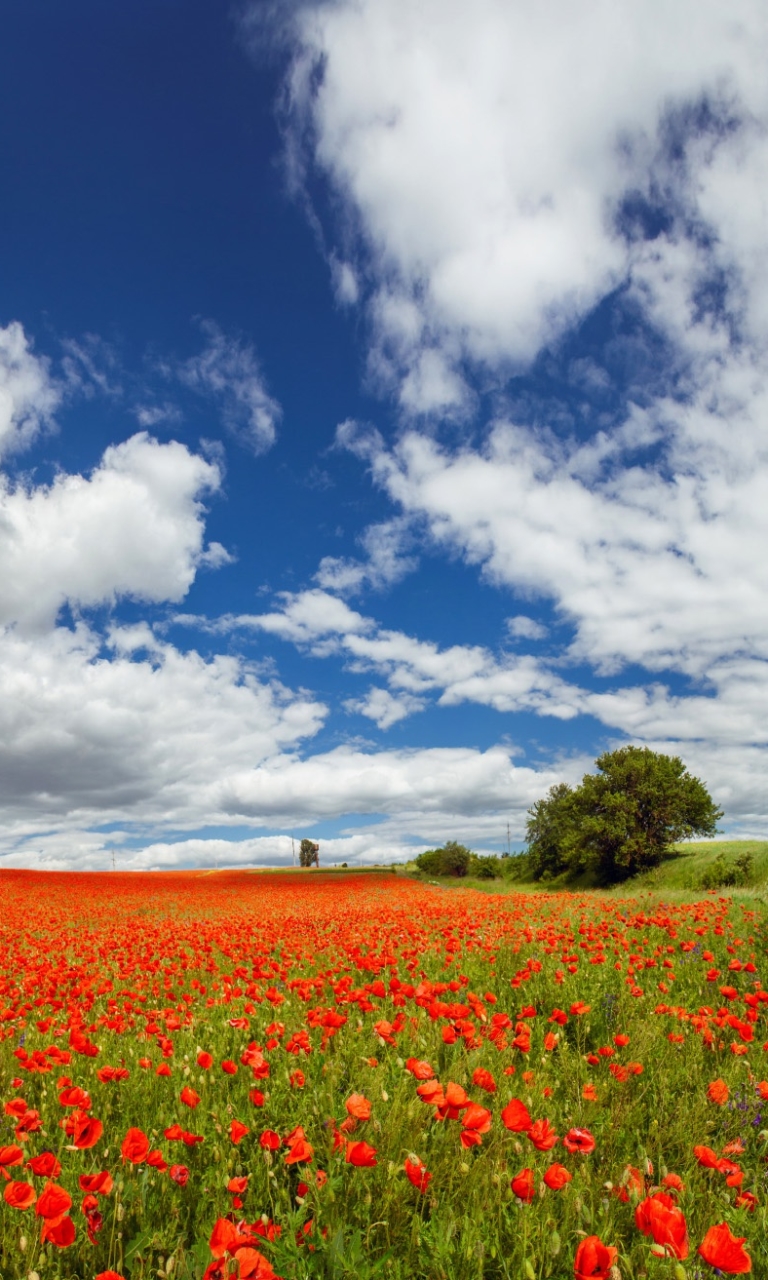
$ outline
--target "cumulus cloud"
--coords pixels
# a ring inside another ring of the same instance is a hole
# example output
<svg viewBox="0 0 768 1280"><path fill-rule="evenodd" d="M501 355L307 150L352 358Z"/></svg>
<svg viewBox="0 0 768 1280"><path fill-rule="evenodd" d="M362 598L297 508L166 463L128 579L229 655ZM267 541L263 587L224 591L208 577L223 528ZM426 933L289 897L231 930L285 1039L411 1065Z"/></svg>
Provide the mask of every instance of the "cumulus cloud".
<svg viewBox="0 0 768 1280"><path fill-rule="evenodd" d="M574 7L565 0L548 0L534 8L505 0L480 0L470 8L456 0L343 0L333 4L301 4L292 9L294 54L284 102L291 153L308 144L311 160L328 177L346 212L340 224L347 241L356 226L358 259L373 283L367 300L374 370L398 389L403 407L417 413L463 407L469 394L461 363L465 358L489 369L519 366L556 338L628 276L633 248L625 216L628 196L650 195L650 159L671 114L710 101L732 119L764 121L768 96L763 71L768 43L760 0L738 0L726 9L716 0L626 3L619 9L601 0ZM748 164L737 143L721 152L720 170L702 190L701 212L735 237L752 240L761 223ZM749 198L728 201L725 215L717 199L725 178Z"/></svg>
<svg viewBox="0 0 768 1280"><path fill-rule="evenodd" d="M321 588L343 594L356 592L365 587L380 590L394 585L416 569L419 561L413 553L415 539L410 520L395 518L368 527L359 539L367 557L363 560L346 557L325 557L321 560L315 579Z"/></svg>
<svg viewBox="0 0 768 1280"><path fill-rule="evenodd" d="M0 457L27 447L42 430L52 426L54 414L62 401L61 386L53 379L49 359L36 355L21 323L12 322L5 327L0 327Z"/></svg>
<svg viewBox="0 0 768 1280"><path fill-rule="evenodd" d="M200 563L220 563L227 554L218 544L205 551L203 495L219 488L219 470L176 441L161 445L143 432L107 449L100 463L89 476L61 474L50 485L33 487L0 479L0 624L15 624L26 629L48 629L65 603L82 608L111 603L119 596L155 602L180 600L186 594Z"/></svg>
<svg viewBox="0 0 768 1280"><path fill-rule="evenodd" d="M374 721L379 729L384 730L417 711L422 710L426 704L424 700L402 692L396 695L392 694L389 690L378 687L371 687L365 697L358 699L347 699L343 705L351 713L358 713Z"/></svg>
<svg viewBox="0 0 768 1280"><path fill-rule="evenodd" d="M253 347L235 337L225 334L215 322L207 320L201 324L207 343L203 351L182 364L177 371L179 377L188 387L212 398L219 404L224 424L234 437L256 455L262 454L273 445L282 411L277 401L269 394Z"/></svg>

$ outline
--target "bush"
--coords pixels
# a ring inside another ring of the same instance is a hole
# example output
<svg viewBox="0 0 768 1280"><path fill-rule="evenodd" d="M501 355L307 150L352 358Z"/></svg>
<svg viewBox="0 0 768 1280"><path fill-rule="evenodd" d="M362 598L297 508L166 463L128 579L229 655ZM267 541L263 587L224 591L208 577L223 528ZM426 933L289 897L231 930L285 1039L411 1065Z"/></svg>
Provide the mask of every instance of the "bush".
<svg viewBox="0 0 768 1280"><path fill-rule="evenodd" d="M440 848L426 851L415 859L416 865L422 873L432 876L438 875L449 876L466 876L468 871L472 855L470 850L454 841L450 841Z"/></svg>
<svg viewBox="0 0 768 1280"><path fill-rule="evenodd" d="M300 867L307 868L315 865L319 867L319 844L307 838L301 839L299 855Z"/></svg>
<svg viewBox="0 0 768 1280"><path fill-rule="evenodd" d="M491 879L500 878L502 874L502 861L499 857L492 855L479 855L472 853L470 856L467 874L472 877L482 879Z"/></svg>
<svg viewBox="0 0 768 1280"><path fill-rule="evenodd" d="M705 889L713 889L742 886L749 884L753 877L754 868L752 854L745 850L732 864L726 861L722 853L718 854L714 861L706 868L700 877L698 887Z"/></svg>

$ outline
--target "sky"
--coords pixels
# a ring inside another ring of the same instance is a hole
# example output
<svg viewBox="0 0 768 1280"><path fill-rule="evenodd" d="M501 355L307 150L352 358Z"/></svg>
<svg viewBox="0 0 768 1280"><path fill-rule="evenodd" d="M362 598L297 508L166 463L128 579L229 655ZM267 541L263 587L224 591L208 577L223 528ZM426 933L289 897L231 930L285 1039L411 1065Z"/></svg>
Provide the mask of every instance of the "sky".
<svg viewBox="0 0 768 1280"><path fill-rule="evenodd" d="M321 863L393 862L453 838L485 853L522 848L527 810L557 781L577 782L601 753L631 742L681 757L724 809L723 831L764 837L768 823L768 86L768 14L761 0L539 0L133 0L132 5L18 0L4 8L0 82L0 867L139 869L288 864L301 837L319 840Z"/></svg>

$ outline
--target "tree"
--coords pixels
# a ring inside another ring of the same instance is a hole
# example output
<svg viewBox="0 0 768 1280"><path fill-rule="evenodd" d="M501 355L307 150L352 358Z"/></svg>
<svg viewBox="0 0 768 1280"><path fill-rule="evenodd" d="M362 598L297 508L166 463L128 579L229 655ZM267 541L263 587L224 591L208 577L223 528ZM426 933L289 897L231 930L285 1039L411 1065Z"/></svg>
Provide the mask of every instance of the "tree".
<svg viewBox="0 0 768 1280"><path fill-rule="evenodd" d="M535 879L563 871L595 870L603 881L621 880L657 865L675 842L695 836L714 836L717 822L722 816L702 782L688 773L681 759L630 745L602 755L596 762L598 773L585 775L579 787L572 789L563 784L551 789L547 797L532 807L527 826L528 854Z"/></svg>
<svg viewBox="0 0 768 1280"><path fill-rule="evenodd" d="M301 840L299 854L300 866L306 868L315 865L319 867L319 844L307 838Z"/></svg>
<svg viewBox="0 0 768 1280"><path fill-rule="evenodd" d="M416 866L424 873L430 875L439 875L466 876L470 863L471 851L464 846L454 841L449 841L441 848L427 851L416 858Z"/></svg>

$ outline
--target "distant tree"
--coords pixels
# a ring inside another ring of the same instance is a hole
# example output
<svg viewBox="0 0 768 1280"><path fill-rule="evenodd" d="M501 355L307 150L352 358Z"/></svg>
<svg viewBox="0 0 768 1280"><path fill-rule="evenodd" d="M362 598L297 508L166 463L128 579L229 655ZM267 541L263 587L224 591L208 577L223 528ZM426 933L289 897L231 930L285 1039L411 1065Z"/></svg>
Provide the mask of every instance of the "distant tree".
<svg viewBox="0 0 768 1280"><path fill-rule="evenodd" d="M416 865L422 872L429 875L466 876L472 855L470 850L464 846L454 841L450 841L440 848L426 851L415 859Z"/></svg>
<svg viewBox="0 0 768 1280"><path fill-rule="evenodd" d="M306 838L301 841L299 854L300 866L306 868L315 865L319 867L319 844Z"/></svg>
<svg viewBox="0 0 768 1280"><path fill-rule="evenodd" d="M563 784L552 788L546 797L531 808L527 827L528 855L532 873L537 880L561 872L594 869L604 881L621 880L657 865L675 842L695 836L714 836L717 822L722 816L702 782L688 773L681 759L631 745L605 754L596 760L598 773L585 775L579 787L572 789Z"/></svg>

